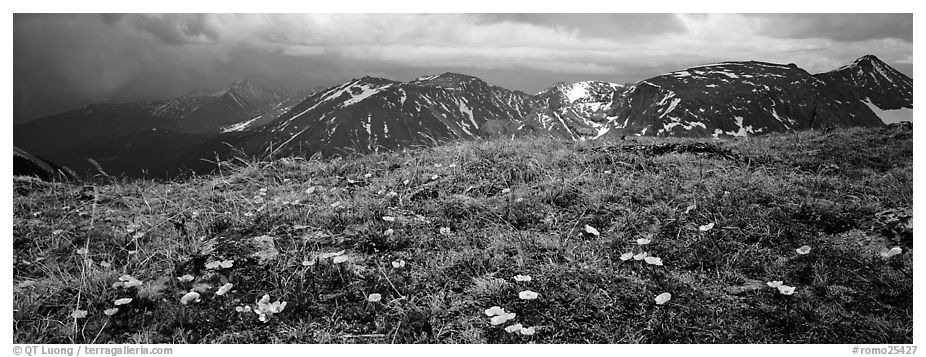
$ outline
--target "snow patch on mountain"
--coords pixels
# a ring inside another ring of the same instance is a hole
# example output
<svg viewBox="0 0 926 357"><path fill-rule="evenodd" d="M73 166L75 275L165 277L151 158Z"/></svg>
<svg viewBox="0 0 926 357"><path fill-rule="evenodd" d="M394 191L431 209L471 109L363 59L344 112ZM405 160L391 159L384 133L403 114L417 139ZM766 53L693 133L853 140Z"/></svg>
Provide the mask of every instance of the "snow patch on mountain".
<svg viewBox="0 0 926 357"><path fill-rule="evenodd" d="M219 130L223 133L243 131L247 129L250 125L261 117L261 114L251 119L228 126L224 127Z"/></svg>
<svg viewBox="0 0 926 357"><path fill-rule="evenodd" d="M349 87L350 94L351 92L352 97L342 103L342 107L346 107L362 101L367 98L376 94L392 86L394 84L390 83L391 84L381 85L362 84L359 86L353 86ZM352 93L357 89L361 90L361 92L357 94Z"/></svg>
<svg viewBox="0 0 926 357"><path fill-rule="evenodd" d="M458 103L460 112L467 115L467 117L474 128L478 129L480 127L479 126L474 119L473 111L468 107L467 107L465 102L461 99Z"/></svg>
<svg viewBox="0 0 926 357"><path fill-rule="evenodd" d="M569 101L569 103L573 103L589 95L589 87L587 82L578 82L566 88L564 93Z"/></svg>
<svg viewBox="0 0 926 357"><path fill-rule="evenodd" d="M685 131L690 130L697 126L699 126L706 129L706 125L701 122L688 122L687 124L682 122L676 118L672 118L676 121L664 124L663 130L659 132L670 132L677 126L681 126Z"/></svg>
<svg viewBox="0 0 926 357"><path fill-rule="evenodd" d="M410 82L428 81L439 77L439 75L426 75L417 78Z"/></svg>
<svg viewBox="0 0 926 357"><path fill-rule="evenodd" d="M593 138L593 139L597 139L603 136L609 132L610 132L610 122L606 124L598 126L596 129L597 130L596 134Z"/></svg>
<svg viewBox="0 0 926 357"><path fill-rule="evenodd" d="M274 148L273 152L270 153L272 154L278 151L284 147L293 140L295 139L306 131L310 127L305 127L300 131L291 136L290 138L281 144Z"/></svg>
<svg viewBox="0 0 926 357"><path fill-rule="evenodd" d="M722 135L738 137L747 137L750 135L759 133L763 132L763 128L754 129L752 125L744 125L744 118L741 116L734 116L738 129L735 131L724 131L718 128L713 131L712 136L716 138Z"/></svg>
<svg viewBox="0 0 926 357"><path fill-rule="evenodd" d="M908 121L912 122L913 118L913 108L904 108L889 110L884 110L872 103L870 99L866 98L862 102L868 106L885 124L889 124L904 121Z"/></svg>
<svg viewBox="0 0 926 357"><path fill-rule="evenodd" d="M681 101L681 99L679 98L674 98L669 105L669 106L666 110L662 115L663 116L667 115L668 114L674 110Z"/></svg>

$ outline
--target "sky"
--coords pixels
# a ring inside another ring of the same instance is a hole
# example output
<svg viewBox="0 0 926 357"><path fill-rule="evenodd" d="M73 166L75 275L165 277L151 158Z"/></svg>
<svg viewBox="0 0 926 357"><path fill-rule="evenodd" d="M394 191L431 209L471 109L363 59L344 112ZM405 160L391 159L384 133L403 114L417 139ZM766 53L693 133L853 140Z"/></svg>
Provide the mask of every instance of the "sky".
<svg viewBox="0 0 926 357"><path fill-rule="evenodd" d="M332 86L364 75L406 81L425 75L452 72L474 75L492 84L533 94L556 83L589 80L630 83L694 65L737 60L755 60L779 63L794 63L812 73L829 71L871 53L912 78L913 14L447 14L13 14L13 105L15 123L96 103L167 99L199 90L224 88L237 80L246 79L266 87L291 91Z"/></svg>

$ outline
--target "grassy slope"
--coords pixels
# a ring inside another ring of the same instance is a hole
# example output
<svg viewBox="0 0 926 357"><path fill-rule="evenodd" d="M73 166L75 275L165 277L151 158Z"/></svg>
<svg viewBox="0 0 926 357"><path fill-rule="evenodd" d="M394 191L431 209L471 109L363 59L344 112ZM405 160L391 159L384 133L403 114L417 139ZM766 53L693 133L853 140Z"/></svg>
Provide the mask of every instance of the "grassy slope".
<svg viewBox="0 0 926 357"><path fill-rule="evenodd" d="M714 142L723 155L631 150L630 145L698 142L694 140L640 138L635 142L562 142L544 139L452 144L431 149L342 160L309 161L288 159L235 165L221 175L176 183L129 181L87 188L17 179L14 185L14 342L21 343L133 342L138 343L338 343L377 342L479 343L514 342L675 343L912 343L912 232L908 224L912 206L912 135L891 129L851 130L829 133L811 132ZM494 304L518 314L513 322L539 327L535 336L519 336L490 325L483 311ZM236 306L252 305L265 293L288 304L265 324L254 313L234 311ZM263 262L249 255L259 248L252 237L270 235L279 255ZM622 253L644 249L664 262L662 267L618 259ZM182 306L178 300L195 284L207 283L200 302ZM110 286L124 273L144 281L142 287L123 289ZM794 296L784 296L763 283L777 279L798 289ZM344 249L349 261L339 265L315 256ZM135 298L111 318L103 314L120 297ZM877 255L880 248L900 245L904 254L885 259ZM231 269L205 269L207 261L234 259ZM541 294L535 301L520 300L517 293L526 288ZM664 291L674 295L669 304L656 306L653 298ZM215 290L227 281L235 285L227 295L217 296ZM90 312L85 319L70 318L76 307ZM513 282L515 274L531 274L531 283ZM182 284L175 277L191 274L198 280ZM653 243L639 248L635 239L649 236ZM600 237L583 232L585 224L598 228ZM381 302L366 302L369 293L382 293ZM807 244L812 253L799 256L794 249ZM406 268L392 268L394 259L405 259ZM713 222L714 228L703 233L698 226Z"/></svg>

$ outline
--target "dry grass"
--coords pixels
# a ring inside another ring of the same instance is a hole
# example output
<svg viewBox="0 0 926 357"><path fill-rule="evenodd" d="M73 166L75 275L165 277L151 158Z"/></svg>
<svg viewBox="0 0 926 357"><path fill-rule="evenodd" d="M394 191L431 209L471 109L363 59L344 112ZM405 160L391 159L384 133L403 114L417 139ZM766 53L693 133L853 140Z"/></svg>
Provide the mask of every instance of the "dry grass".
<svg viewBox="0 0 926 357"><path fill-rule="evenodd" d="M636 142L564 142L545 139L458 143L427 149L346 159L242 161L224 166L220 174L174 182L127 180L87 187L16 178L14 185L14 343L519 343L912 343L912 135L901 130L850 130L829 133L809 132L734 140L709 141L641 138ZM503 325L491 326L483 310L496 305L518 314L512 322L539 328L533 337L506 333ZM288 305L264 323L252 312L236 312L235 307L252 306L265 294ZM619 257L634 249L663 259L661 267ZM775 279L797 288L795 295L785 297L763 283ZM124 273L142 281L142 287L112 287ZM179 299L194 287L202 292L201 301L183 306ZM349 260L339 265L317 256L343 250ZM134 298L111 317L102 313L124 296ZM903 254L886 259L879 256L881 247L901 246ZM541 294L537 300L520 300L517 293L525 288ZM206 269L207 262L235 260L230 268ZM674 296L666 305L656 305L653 298L664 291ZM708 143L708 153L693 154L698 142ZM516 274L532 275L531 283L512 281ZM221 297L215 291L227 282L235 286ZM272 250L253 238L271 236ZM797 255L795 248L810 244L811 254ZM653 243L638 248L635 241L650 236ZM379 303L365 300L371 292L383 295ZM71 318L76 309L89 311L86 318ZM584 232L585 224L597 228L600 237ZM176 279L187 273L197 279L188 283ZM397 258L407 262L404 268L392 267ZM697 227L715 222L708 232ZM263 259L251 254L264 249Z"/></svg>

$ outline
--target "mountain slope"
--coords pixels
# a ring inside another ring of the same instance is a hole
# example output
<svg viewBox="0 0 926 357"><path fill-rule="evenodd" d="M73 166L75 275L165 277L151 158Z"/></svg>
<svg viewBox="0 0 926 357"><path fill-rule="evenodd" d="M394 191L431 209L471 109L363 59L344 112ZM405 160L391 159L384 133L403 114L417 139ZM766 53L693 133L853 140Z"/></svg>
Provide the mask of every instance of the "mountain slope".
<svg viewBox="0 0 926 357"><path fill-rule="evenodd" d="M843 88L845 99L867 100L883 110L889 110L913 107L913 80L872 55L865 55L850 64L829 72L818 74L813 76L832 86Z"/></svg>
<svg viewBox="0 0 926 357"><path fill-rule="evenodd" d="M524 135L537 135L573 139L592 139L607 135L690 136L739 136L834 126L881 126L882 121L866 99L888 107L895 106L888 98L900 98L900 104L912 103L911 81L872 56L865 56L851 65L830 74L813 75L796 66L759 62L728 62L694 67L655 77L630 85L591 81L570 84L560 83L533 96L488 85L478 78L452 73L423 77L405 83L369 77L357 79L315 94L261 129L246 133L236 145L253 154L297 155L315 153L362 153L432 144L449 140ZM887 74L890 78L873 76Z"/></svg>
<svg viewBox="0 0 926 357"><path fill-rule="evenodd" d="M384 149L397 149L432 144L448 140L507 135L519 118L523 118L534 105L532 97L525 94L490 86L478 78L451 73L424 77L405 83L370 77L360 78L312 95L269 124L245 134L239 144L247 152L287 155L303 153L320 152L327 154L359 152L374 152Z"/></svg>
<svg viewBox="0 0 926 357"><path fill-rule="evenodd" d="M812 74L796 66L752 61L702 65L657 76L629 85L595 81L559 83L534 95L493 86L476 77L454 73L426 76L404 82L367 76L319 91L290 94L271 91L243 80L220 92L195 93L168 101L96 105L15 126L15 145L75 168L86 167L86 157L101 157L117 173L142 170L138 157L149 158L159 172L184 167L203 169L202 159L237 155L307 156L318 152L324 155L366 153L426 146L448 141L522 136L526 135L581 140L613 136L680 136L699 137L740 136L839 126L877 127L895 116L897 107L912 113L912 80L873 56L863 56L851 64L826 73Z"/></svg>
<svg viewBox="0 0 926 357"><path fill-rule="evenodd" d="M191 150L231 127L240 130L257 127L277 117L283 109L304 97L305 93L288 94L266 89L246 81L238 81L225 90L194 93L163 101L104 104L96 104L14 126L14 145L72 168L79 173L96 169L86 160L93 157L108 173L138 175L145 171L157 171L160 177L165 172L177 172L176 167L170 167L175 160L186 153L181 150ZM248 118L248 123L239 123Z"/></svg>
<svg viewBox="0 0 926 357"><path fill-rule="evenodd" d="M172 128L180 132L197 133L213 133L221 130L225 127L253 118L258 117L262 114L291 100L286 94L261 87L247 81L240 81L235 83L224 93L211 102L185 114L176 122Z"/></svg>
<svg viewBox="0 0 926 357"><path fill-rule="evenodd" d="M901 121L912 121L913 91L912 79L901 73L874 56L868 55L858 59L853 63L832 71L814 75L823 82L844 101L861 101L886 123L895 123Z"/></svg>
<svg viewBox="0 0 926 357"><path fill-rule="evenodd" d="M541 123L543 128L559 137L572 139L589 138L597 138L607 133L612 126L608 113L613 112L627 91L627 86L611 83L595 81L585 81L570 84L559 83L537 94L540 101L540 106L530 118Z"/></svg>
<svg viewBox="0 0 926 357"><path fill-rule="evenodd" d="M849 99L844 93L852 90L822 80L795 66L751 61L747 62L729 62L695 67L644 80L631 87L616 113L615 128L624 134L667 136L708 136L731 135L736 136L834 126L879 126L884 124L862 101Z"/></svg>

